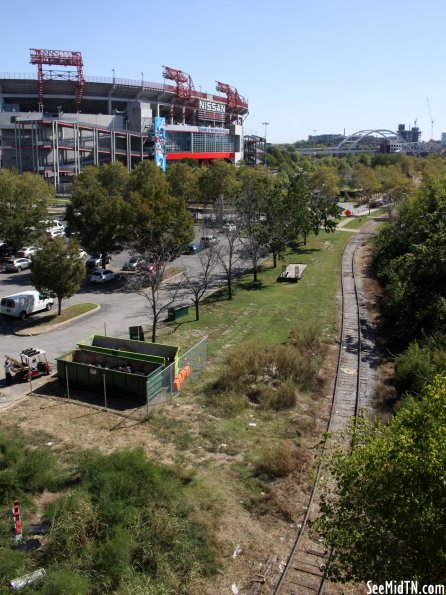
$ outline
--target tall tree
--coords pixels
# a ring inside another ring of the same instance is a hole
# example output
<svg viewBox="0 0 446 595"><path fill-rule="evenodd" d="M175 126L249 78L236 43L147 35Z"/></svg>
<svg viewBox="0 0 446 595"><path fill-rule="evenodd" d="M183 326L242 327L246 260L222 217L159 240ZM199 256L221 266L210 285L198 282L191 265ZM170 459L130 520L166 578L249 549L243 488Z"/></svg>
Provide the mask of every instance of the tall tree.
<svg viewBox="0 0 446 595"><path fill-rule="evenodd" d="M167 262L172 258L171 248L168 243L164 245L158 241L154 250L149 247L138 253L144 263L136 272L129 277L126 287L126 291L140 295L146 300L151 316L151 338L152 342L156 342L157 327L161 317L176 300L181 284L175 284L169 287L165 287L165 291L163 291L162 284L164 278ZM149 241L148 246L153 244Z"/></svg>
<svg viewBox="0 0 446 595"><path fill-rule="evenodd" d="M287 176L280 174L271 178L271 186L263 206L263 243L273 255L273 267L276 268L277 264L277 257L284 254L288 240L288 231L293 224L290 220L292 213L288 208L286 197L286 185Z"/></svg>
<svg viewBox="0 0 446 595"><path fill-rule="evenodd" d="M321 165L314 170L308 177L308 184L310 189L320 197L325 200L331 200L334 202L339 193L339 175L334 167L326 165Z"/></svg>
<svg viewBox="0 0 446 595"><path fill-rule="evenodd" d="M79 245L75 239L67 243L64 238L57 238L53 241L49 242L46 238L42 244L42 248L33 256L31 268L32 278L32 283L40 292L57 298L58 302L58 316L61 312L62 300L71 297L78 291L81 282L85 276L85 266L83 261L80 256Z"/></svg>
<svg viewBox="0 0 446 595"><path fill-rule="evenodd" d="M317 192L312 195L309 206L309 220L312 232L317 236L320 230L320 229L332 233L336 230L338 217L342 214L342 210L332 198Z"/></svg>
<svg viewBox="0 0 446 595"><path fill-rule="evenodd" d="M273 176L266 167L250 168L246 167L241 169L239 174L240 184L240 191L236 201L237 218L242 232L242 240L248 259L252 266L254 284L257 282L257 278L259 263L265 251L266 243L265 206L272 195L274 184Z"/></svg>
<svg viewBox="0 0 446 595"><path fill-rule="evenodd" d="M377 165L376 170L382 191L388 205L389 213L389 219L395 205L401 202L414 192L416 188L413 179L404 175L400 167L393 165L385 167Z"/></svg>
<svg viewBox="0 0 446 595"><path fill-rule="evenodd" d="M287 242L295 242L303 238L305 244L312 227L310 215L310 205L312 198L312 193L308 186L306 171L299 170L290 178L285 199L286 209L289 217L289 221L286 232Z"/></svg>
<svg viewBox="0 0 446 595"><path fill-rule="evenodd" d="M328 470L335 481L330 481L331 488L336 485L335 493L327 486L321 502L321 515L316 524L317 531L332 554L328 564L328 576L341 581L371 581L382 584L386 581L418 580L421 585L443 583L446 575L445 535L446 519L446 486L444 478L446 466L446 444L444 437L446 422L446 377L437 377L431 385L425 387L419 401L409 399L388 425L374 424L362 420L356 428L351 428L350 435L353 441L353 448L338 446L328 461Z"/></svg>
<svg viewBox="0 0 446 595"><path fill-rule="evenodd" d="M200 268L197 272L193 273L187 270L183 273L184 281L183 286L186 292L191 295L193 303L195 307L196 321L199 321L199 310L200 302L212 286L216 278L216 269L218 262L217 253L212 244L203 251L199 253Z"/></svg>
<svg viewBox="0 0 446 595"><path fill-rule="evenodd" d="M385 286L384 310L389 323L392 327L392 334L404 344L424 334L428 336L437 331L446 334L446 292L444 280L446 276L446 179L432 181L414 195L400 205L395 221L386 225L380 232L376 241L375 254L375 263L379 277Z"/></svg>
<svg viewBox="0 0 446 595"><path fill-rule="evenodd" d="M187 164L182 162L169 166L166 173L170 194L177 199L182 199L186 204L195 201L199 198L198 169L194 168Z"/></svg>
<svg viewBox="0 0 446 595"><path fill-rule="evenodd" d="M236 269L241 257L240 250L239 232L236 224L232 224L232 226L227 226L224 232L225 242L213 247L216 253L217 259L226 279L228 294L228 299L232 301L233 295L233 280ZM240 224L237 220L237 225L241 225Z"/></svg>
<svg viewBox="0 0 446 595"><path fill-rule="evenodd" d="M37 241L43 234L46 227L45 221L48 217L48 209L50 202L54 197L54 189L38 175L29 173L21 174L10 170L0 169L0 237L12 245L15 253L21 246Z"/></svg>
<svg viewBox="0 0 446 595"><path fill-rule="evenodd" d="M239 186L234 166L221 160L216 160L213 164L201 171L199 182L202 200L211 203L216 211L217 215L217 225L221 225L224 221L225 213L233 205L239 189Z"/></svg>
<svg viewBox="0 0 446 595"><path fill-rule="evenodd" d="M187 209L184 197L171 195L169 185L165 175L153 162L145 161L134 168L130 175L130 194L129 201L132 213L132 230L128 237L129 242L133 250L139 254L148 251L155 253L158 245L163 253L168 252L171 258L179 254L182 250L193 238L193 219ZM160 258L164 255L160 254Z"/></svg>
<svg viewBox="0 0 446 595"><path fill-rule="evenodd" d="M375 170L361 163L357 163L353 170L351 180L351 188L359 191L361 196L362 202L367 205L370 213L371 202L375 194L379 192L380 188L379 180Z"/></svg>
<svg viewBox="0 0 446 595"><path fill-rule="evenodd" d="M131 230L133 212L127 199L128 189L128 172L122 164L118 162L98 167L87 167L74 181L71 203L67 206L67 219L70 230L78 233L81 245L91 253L100 253L102 257L102 267L106 268L106 260L108 255L121 251L128 240Z"/></svg>

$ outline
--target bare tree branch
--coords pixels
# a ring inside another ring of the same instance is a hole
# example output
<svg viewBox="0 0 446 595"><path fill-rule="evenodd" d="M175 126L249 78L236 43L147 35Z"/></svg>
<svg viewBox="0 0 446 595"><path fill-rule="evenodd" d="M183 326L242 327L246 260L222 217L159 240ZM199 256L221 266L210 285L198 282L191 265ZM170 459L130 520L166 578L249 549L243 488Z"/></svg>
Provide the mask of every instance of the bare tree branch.
<svg viewBox="0 0 446 595"><path fill-rule="evenodd" d="M213 245L209 245L203 252L199 253L200 270L197 274L192 274L187 271L183 273L184 287L187 293L191 295L192 301L195 307L196 316L196 320L199 321L199 305L201 300L213 285L215 281L217 274L216 268L219 262L217 251Z"/></svg>

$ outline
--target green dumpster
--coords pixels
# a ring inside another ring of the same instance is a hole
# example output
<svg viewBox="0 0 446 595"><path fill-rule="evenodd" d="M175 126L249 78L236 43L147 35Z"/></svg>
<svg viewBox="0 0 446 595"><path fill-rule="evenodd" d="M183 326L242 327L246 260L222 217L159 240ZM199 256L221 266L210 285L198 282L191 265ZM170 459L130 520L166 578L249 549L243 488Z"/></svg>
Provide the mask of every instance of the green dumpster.
<svg viewBox="0 0 446 595"><path fill-rule="evenodd" d="M181 317L183 316L187 316L189 312L189 305L187 304L180 304L168 308L168 320L176 320Z"/></svg>
<svg viewBox="0 0 446 595"><path fill-rule="evenodd" d="M129 327L129 333L130 339L135 340L142 341L146 340L144 338L143 326L131 326L133 327Z"/></svg>

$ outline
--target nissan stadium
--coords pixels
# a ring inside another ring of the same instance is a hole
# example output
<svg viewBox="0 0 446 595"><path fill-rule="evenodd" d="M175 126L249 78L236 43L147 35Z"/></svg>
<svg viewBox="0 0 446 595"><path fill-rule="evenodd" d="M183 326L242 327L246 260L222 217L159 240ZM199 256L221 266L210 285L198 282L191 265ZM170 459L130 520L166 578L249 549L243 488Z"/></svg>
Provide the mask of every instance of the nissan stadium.
<svg viewBox="0 0 446 595"><path fill-rule="evenodd" d="M0 167L39 173L58 188L66 184L87 165L122 161L129 169L144 159L153 159L163 170L172 162L190 158L204 165L217 158L236 163L242 159L253 164L261 160L265 139L251 136L244 138L243 123L248 114L248 103L231 84L216 82L216 95L196 91L191 75L164 65L161 83L114 78L84 76L81 52L70 51L30 49L30 62L38 68L35 75L0 74Z"/></svg>

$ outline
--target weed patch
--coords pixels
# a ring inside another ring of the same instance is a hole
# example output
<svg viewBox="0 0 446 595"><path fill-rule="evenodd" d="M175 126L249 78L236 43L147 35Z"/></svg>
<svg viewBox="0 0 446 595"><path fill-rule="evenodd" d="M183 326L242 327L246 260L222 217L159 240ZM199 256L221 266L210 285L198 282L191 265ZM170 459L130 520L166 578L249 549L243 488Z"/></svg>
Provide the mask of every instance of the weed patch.
<svg viewBox="0 0 446 595"><path fill-rule="evenodd" d="M264 410L280 411L293 408L296 403L296 394L298 390L307 391L316 389L320 382L319 371L325 348L319 327L311 324L308 328L294 329L286 343L260 349L251 344L230 350L226 355L223 373L208 388L206 392L207 403L211 405L213 412L218 415L232 416L244 410L250 403Z"/></svg>

